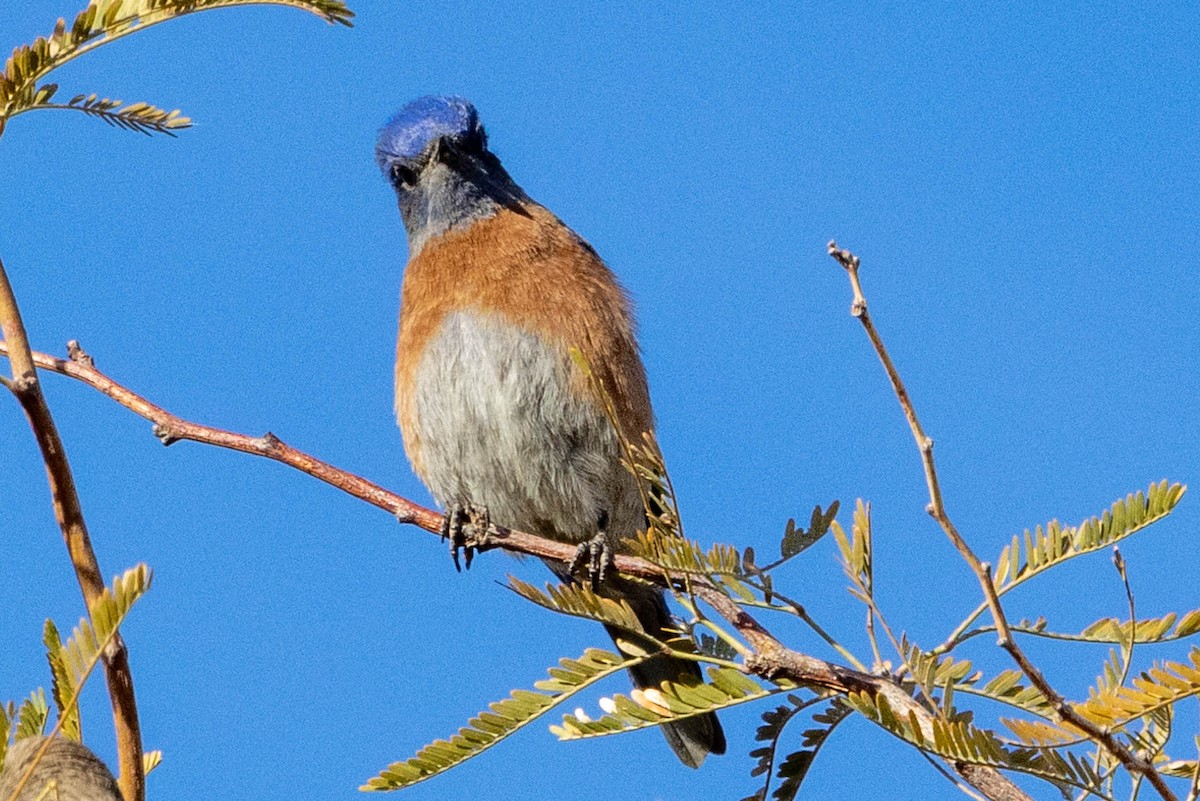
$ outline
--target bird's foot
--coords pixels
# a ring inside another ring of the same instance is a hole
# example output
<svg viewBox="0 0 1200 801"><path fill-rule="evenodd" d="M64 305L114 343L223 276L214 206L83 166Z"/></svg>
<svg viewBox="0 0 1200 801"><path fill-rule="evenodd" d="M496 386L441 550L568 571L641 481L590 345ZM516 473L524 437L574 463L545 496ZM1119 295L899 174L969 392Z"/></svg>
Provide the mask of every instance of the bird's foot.
<svg viewBox="0 0 1200 801"><path fill-rule="evenodd" d="M571 562L568 566L568 574L573 575L584 568L593 591L606 580L609 568L614 566L614 552L609 542L607 532L602 529L591 539L580 544Z"/></svg>
<svg viewBox="0 0 1200 801"><path fill-rule="evenodd" d="M459 558L459 550L464 554L465 568L470 569L475 553L486 549L491 526L490 515L487 508L468 504L455 503L448 509L443 518L441 530L442 537L449 540L451 557L456 570L461 573L462 567Z"/></svg>

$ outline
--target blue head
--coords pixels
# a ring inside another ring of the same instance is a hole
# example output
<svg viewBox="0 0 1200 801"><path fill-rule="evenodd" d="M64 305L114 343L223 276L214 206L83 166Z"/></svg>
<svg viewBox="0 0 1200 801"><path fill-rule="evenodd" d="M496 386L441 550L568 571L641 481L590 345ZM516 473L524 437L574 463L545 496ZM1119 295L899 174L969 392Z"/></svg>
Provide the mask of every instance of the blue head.
<svg viewBox="0 0 1200 801"><path fill-rule="evenodd" d="M425 96L412 101L399 110L380 131L376 147L376 161L385 174L399 167L410 166L419 160L434 143L443 137L458 142L462 146L476 145L479 149L486 148L486 137L474 106L464 98L451 96Z"/></svg>
<svg viewBox="0 0 1200 801"><path fill-rule="evenodd" d="M412 101L399 110L379 132L375 152L377 163L396 191L400 210L409 236L410 252L415 254L429 238L489 216L506 207L517 207L528 198L511 179L498 160L487 148L487 137L474 106L464 98L451 96L427 96Z"/></svg>

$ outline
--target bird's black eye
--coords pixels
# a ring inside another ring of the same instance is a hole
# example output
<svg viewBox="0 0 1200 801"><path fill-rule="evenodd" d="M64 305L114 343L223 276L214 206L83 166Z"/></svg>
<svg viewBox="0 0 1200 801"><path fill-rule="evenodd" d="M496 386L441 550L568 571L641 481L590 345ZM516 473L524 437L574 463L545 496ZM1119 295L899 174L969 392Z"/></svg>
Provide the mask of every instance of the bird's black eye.
<svg viewBox="0 0 1200 801"><path fill-rule="evenodd" d="M391 175L393 183L402 188L408 189L413 187L417 181L417 175L415 171L406 165L399 163L394 163L391 168Z"/></svg>

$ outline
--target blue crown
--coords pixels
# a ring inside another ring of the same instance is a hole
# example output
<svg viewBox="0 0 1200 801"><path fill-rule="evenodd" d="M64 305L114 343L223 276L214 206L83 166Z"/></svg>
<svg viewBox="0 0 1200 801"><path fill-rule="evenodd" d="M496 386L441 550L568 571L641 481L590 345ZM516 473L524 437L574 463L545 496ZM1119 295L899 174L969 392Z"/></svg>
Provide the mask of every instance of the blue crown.
<svg viewBox="0 0 1200 801"><path fill-rule="evenodd" d="M376 147L376 159L381 169L386 171L388 163L395 159L411 159L421 154L432 140L445 136L464 138L481 132L478 114L474 106L464 98L453 96L431 96L420 97L401 108L380 130Z"/></svg>

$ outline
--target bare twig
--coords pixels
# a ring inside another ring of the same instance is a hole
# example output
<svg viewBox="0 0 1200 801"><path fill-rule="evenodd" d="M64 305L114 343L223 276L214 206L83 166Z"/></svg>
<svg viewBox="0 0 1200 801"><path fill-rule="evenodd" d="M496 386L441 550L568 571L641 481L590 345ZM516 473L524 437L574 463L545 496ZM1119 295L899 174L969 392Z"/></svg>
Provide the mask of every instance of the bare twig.
<svg viewBox="0 0 1200 801"><path fill-rule="evenodd" d="M442 516L360 477L288 446L272 435L252 437L185 421L120 385L88 363L61 359L35 352L31 358L36 367L72 377L96 389L152 423L156 435L167 444L180 440L192 440L280 461L393 514L400 520L440 536ZM768 680L784 678L799 684L822 687L843 693L854 691L885 697L891 708L906 716L916 716L928 738L933 739L933 715L890 679L845 667L788 649L725 593L701 577L688 576L687 587L736 629L753 650L743 669ZM576 555L576 546L492 525L483 540L473 544L478 549L497 548L568 564ZM956 762L953 767L957 774L991 801L1030 801L1029 797L995 768ZM635 556L617 553L614 558L617 571L663 585L665 581L662 567ZM0 354L9 354L10 344L0 341ZM74 342L72 352L83 353ZM683 588L682 579L675 586Z"/></svg>
<svg viewBox="0 0 1200 801"><path fill-rule="evenodd" d="M119 384L94 367L92 358L84 352L76 340L69 343L70 361L40 353L32 353L32 360L36 367L74 378L96 389L118 403L154 424L153 433L166 445L185 440L207 444L268 458L286 464L336 487L351 495L395 514L401 522L415 525L433 533L441 533L441 516L354 474L339 469L286 444L269 432L260 437L249 436L186 421L147 400ZM9 343L0 342L0 355L8 355L10 348Z"/></svg>
<svg viewBox="0 0 1200 801"><path fill-rule="evenodd" d="M1123 662L1121 675L1118 684L1122 686L1127 682L1132 666L1132 660L1136 646L1137 626L1136 608L1135 599L1129 579L1124 559L1118 546L1114 545L1112 549L1113 557L1113 564L1122 582L1126 597L1130 623L1130 632L1127 642L1122 635L1119 644L1121 648Z"/></svg>
<svg viewBox="0 0 1200 801"><path fill-rule="evenodd" d="M846 271L851 284L853 295L851 314L859 320L883 365L907 420L920 452L930 499L926 508L976 575L993 618L998 635L998 643L1010 656L1035 688L1043 695L1063 721L1075 727L1113 754L1131 774L1144 776L1161 796L1168 801L1176 801L1176 797L1150 761L1132 751L1112 733L1083 716L1055 690L1038 668L1028 658L1013 637L991 575L991 566L978 558L959 533L946 512L933 457L933 440L924 432L907 391L870 317L858 274L860 259L851 252L838 248L836 242L830 240L827 251Z"/></svg>
<svg viewBox="0 0 1200 801"><path fill-rule="evenodd" d="M2 263L0 263L0 325L12 371L12 380L6 383L26 413L45 463L54 511L89 612L106 588L90 541L69 462L38 380L35 365L16 300ZM115 633L104 655L105 672L113 711L118 751L119 785L126 801L144 801L145 793L140 728L127 650L120 633Z"/></svg>

